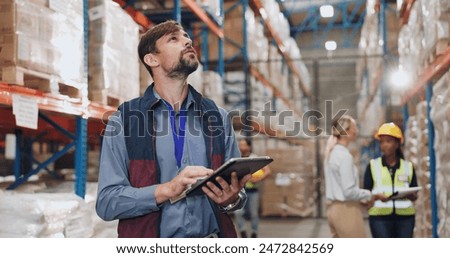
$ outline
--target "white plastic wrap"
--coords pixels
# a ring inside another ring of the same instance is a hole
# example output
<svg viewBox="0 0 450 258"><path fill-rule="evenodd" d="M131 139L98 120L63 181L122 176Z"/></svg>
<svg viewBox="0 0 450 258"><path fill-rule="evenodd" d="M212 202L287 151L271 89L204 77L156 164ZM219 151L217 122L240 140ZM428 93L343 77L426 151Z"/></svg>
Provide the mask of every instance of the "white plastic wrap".
<svg viewBox="0 0 450 258"><path fill-rule="evenodd" d="M450 237L450 220L447 219L450 215L450 156L450 148L449 144L445 144L450 140L450 105L448 102L450 95L449 84L450 86L450 73L446 73L433 87L433 97L431 103L431 110L430 114L435 130L435 139L434 144L436 163L436 186L438 202L438 215L440 219L438 227L438 233L440 237Z"/></svg>
<svg viewBox="0 0 450 258"><path fill-rule="evenodd" d="M127 100L139 96L140 83L139 68L139 60L137 52L137 48L139 40L139 27L125 11L112 1L102 0L89 0L90 23L89 32L89 92L91 99L97 94L106 95L124 100Z"/></svg>

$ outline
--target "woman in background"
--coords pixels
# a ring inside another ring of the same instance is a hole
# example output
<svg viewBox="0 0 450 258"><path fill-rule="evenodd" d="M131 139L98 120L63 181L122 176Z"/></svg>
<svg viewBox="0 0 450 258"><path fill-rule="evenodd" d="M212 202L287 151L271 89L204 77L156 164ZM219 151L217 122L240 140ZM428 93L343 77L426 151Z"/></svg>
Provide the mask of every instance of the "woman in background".
<svg viewBox="0 0 450 258"><path fill-rule="evenodd" d="M380 147L383 154L381 157L371 160L366 170L364 178L364 188L370 190L375 193L383 193L389 197L395 191L418 186L414 168L411 162L405 160L401 148L401 144L403 141L403 135L400 128L393 123L385 123L378 130L376 137L380 142ZM410 193L406 198L384 202L376 201L373 206L369 210L369 220L372 236L376 238L380 237L385 238L397 237L404 238L413 236L413 231L415 224L415 211L413 203L417 198L417 193Z"/></svg>
<svg viewBox="0 0 450 258"><path fill-rule="evenodd" d="M332 134L328 140L325 152L325 175L326 197L329 204L327 211L327 217L331 232L333 237L342 237L347 238L366 237L361 202L367 203L370 205L376 200L387 200L383 194L372 195L370 190L359 188L359 176L351 154L348 148L349 144L356 139L358 131L355 120L350 116L343 116L332 122Z"/></svg>

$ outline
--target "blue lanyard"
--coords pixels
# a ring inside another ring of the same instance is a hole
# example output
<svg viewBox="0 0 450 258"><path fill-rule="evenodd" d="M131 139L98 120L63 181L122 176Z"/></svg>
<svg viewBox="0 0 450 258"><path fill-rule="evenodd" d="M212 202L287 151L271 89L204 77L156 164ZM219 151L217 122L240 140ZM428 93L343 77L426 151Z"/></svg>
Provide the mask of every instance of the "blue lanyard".
<svg viewBox="0 0 450 258"><path fill-rule="evenodd" d="M177 164L178 168L181 168L181 163L183 154L184 146L185 131L186 119L187 110L185 108L185 103L183 103L180 109L180 114L179 129L177 133L176 127L175 116L175 112L173 108L170 104L165 101L164 101L170 112L170 120L173 138L175 150L175 157L177 161Z"/></svg>

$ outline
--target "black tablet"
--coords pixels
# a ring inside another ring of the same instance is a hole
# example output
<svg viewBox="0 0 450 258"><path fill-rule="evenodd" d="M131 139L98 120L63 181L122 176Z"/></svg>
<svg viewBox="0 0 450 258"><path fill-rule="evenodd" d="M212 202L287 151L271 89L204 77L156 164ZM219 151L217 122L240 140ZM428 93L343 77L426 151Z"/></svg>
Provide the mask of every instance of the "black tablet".
<svg viewBox="0 0 450 258"><path fill-rule="evenodd" d="M179 196L170 200L172 203L177 201L189 195L203 194L203 191L201 189L208 181L215 183L219 188L220 186L215 179L220 176L229 183L231 183L231 176L232 172L236 172L239 180L245 176L245 175L253 173L266 166L271 163L273 159L267 156L262 156L258 157L233 158L229 160L220 167L211 175L205 178L199 180Z"/></svg>

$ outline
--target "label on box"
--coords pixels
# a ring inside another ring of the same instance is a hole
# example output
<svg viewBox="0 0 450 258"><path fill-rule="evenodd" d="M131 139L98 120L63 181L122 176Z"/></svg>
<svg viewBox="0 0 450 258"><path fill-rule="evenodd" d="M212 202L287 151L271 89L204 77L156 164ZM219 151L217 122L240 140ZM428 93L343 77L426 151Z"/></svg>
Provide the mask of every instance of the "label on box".
<svg viewBox="0 0 450 258"><path fill-rule="evenodd" d="M13 106L13 113L15 116L16 121L16 125L19 126L33 129L37 129L38 121L38 104L36 99L29 97L17 94L12 94Z"/></svg>
<svg viewBox="0 0 450 258"><path fill-rule="evenodd" d="M105 9L104 5L100 5L89 9L88 13L89 17L89 20L92 21L102 18L105 16Z"/></svg>
<svg viewBox="0 0 450 258"><path fill-rule="evenodd" d="M278 186L289 186L291 184L291 180L289 176L290 175L278 173L276 176L275 181L275 185Z"/></svg>

